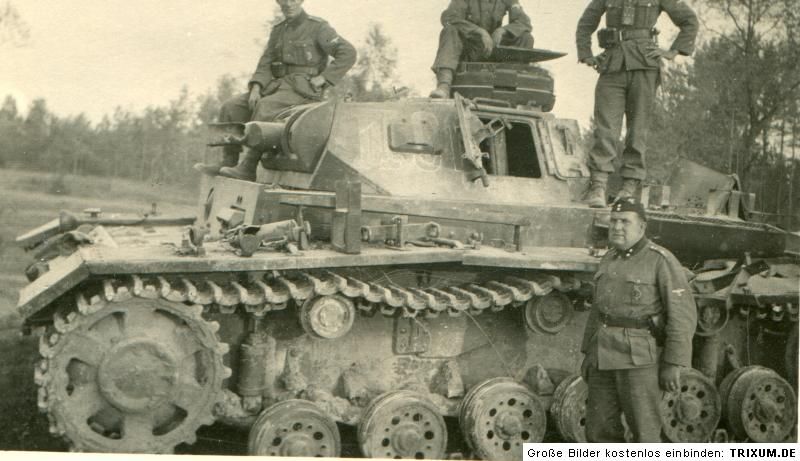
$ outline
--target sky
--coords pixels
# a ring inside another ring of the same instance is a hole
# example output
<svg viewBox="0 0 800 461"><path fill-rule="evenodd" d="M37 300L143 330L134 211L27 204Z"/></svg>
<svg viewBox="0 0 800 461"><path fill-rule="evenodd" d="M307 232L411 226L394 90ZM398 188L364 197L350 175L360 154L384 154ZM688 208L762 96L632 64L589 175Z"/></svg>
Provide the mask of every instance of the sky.
<svg viewBox="0 0 800 461"><path fill-rule="evenodd" d="M12 94L23 111L34 98L45 98L52 113L62 116L84 113L95 122L118 106L139 112L149 105L162 105L176 98L184 85L196 95L215 87L216 80L225 73L248 76L254 69L266 40L265 22L272 14L276 2L271 0L11 0L30 29L31 41L24 47L0 46L0 99ZM370 23L380 23L398 49L398 75L401 84L413 87L422 95L427 95L435 83L430 67L435 55L440 28L439 16L450 0L306 0L304 5L309 14L324 18L343 36L358 46L362 44ZM596 75L592 69L577 63L574 40L575 26L588 0L520 0L532 20L536 47L566 52L567 56L545 64L556 79L556 105L554 111L559 117L576 119L586 127L591 116ZM662 16L662 37L673 36L674 27Z"/></svg>

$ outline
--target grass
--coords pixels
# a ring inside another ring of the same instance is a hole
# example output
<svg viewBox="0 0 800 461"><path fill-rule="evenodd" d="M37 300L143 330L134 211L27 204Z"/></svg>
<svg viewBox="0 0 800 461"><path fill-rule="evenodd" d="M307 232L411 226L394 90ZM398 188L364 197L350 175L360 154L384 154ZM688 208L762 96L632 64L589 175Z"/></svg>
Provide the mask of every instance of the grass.
<svg viewBox="0 0 800 461"><path fill-rule="evenodd" d="M19 322L14 313L18 290L27 283L23 271L32 260L30 255L12 244L15 237L58 217L59 211L64 210L80 213L87 208L99 208L107 212L137 213L150 212L152 202L157 204L159 213L192 215L198 202L197 192L173 185L143 183L116 178L84 177L18 170L0 169L0 329Z"/></svg>
<svg viewBox="0 0 800 461"><path fill-rule="evenodd" d="M146 184L114 178L86 177L4 169L0 169L0 351L0 387L3 391L3 398L0 404L0 450L33 450L64 451L65 445L49 435L47 419L40 414L37 407L37 394L33 379L33 369L38 358L37 349L38 339L34 336L22 336L20 330L21 318L16 312L17 292L28 283L23 274L33 257L12 244L15 237L58 217L60 209L79 213L92 206L108 212L141 213L150 211L152 202L156 202L160 213L188 215L194 213L197 202L196 191L165 184Z"/></svg>

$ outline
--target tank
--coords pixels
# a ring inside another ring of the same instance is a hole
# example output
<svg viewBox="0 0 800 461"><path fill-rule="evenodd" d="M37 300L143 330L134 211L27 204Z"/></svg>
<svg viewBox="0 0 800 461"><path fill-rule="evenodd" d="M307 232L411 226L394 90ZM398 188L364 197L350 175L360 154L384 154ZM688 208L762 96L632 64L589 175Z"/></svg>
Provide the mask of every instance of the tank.
<svg viewBox="0 0 800 461"><path fill-rule="evenodd" d="M51 431L80 451L161 453L195 441L197 428L217 422L249 429L248 453L273 456L339 456L343 427L352 427L361 456L379 458L443 458L457 454L487 459L519 459L523 442L583 441L586 387L579 376L581 338L591 302L594 272L607 248L608 209L591 209L578 201L589 177L577 122L558 118L542 105L509 103L498 91L487 98L419 99L366 103L335 100L291 109L274 121L212 127L211 144L237 144L263 152L257 183L217 177L204 184L196 217L122 216L92 210L84 215L67 213L16 240L35 254L18 306L28 332L39 334L41 359L35 369L39 408L48 415ZM648 238L671 250L685 266L696 296L698 313L693 369L684 371L682 390L666 394L661 408L669 441L785 441L796 436L798 282L800 275L798 236L773 226L748 220L754 196L740 192L736 179L682 159L667 185L644 185L640 199L648 206Z"/></svg>

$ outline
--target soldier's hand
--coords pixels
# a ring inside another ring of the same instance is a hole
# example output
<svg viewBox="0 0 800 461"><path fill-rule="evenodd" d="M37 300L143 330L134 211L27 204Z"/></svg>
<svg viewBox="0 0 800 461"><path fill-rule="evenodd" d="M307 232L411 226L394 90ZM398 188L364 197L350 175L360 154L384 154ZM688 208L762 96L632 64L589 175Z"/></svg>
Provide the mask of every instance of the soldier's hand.
<svg viewBox="0 0 800 461"><path fill-rule="evenodd" d="M648 49L646 56L651 59L659 59L673 60L677 56L678 52L674 50L666 50L653 46Z"/></svg>
<svg viewBox="0 0 800 461"><path fill-rule="evenodd" d="M493 32L491 36L494 45L495 45L499 46L502 42L503 38L506 34L506 30L502 27L500 27Z"/></svg>
<svg viewBox="0 0 800 461"><path fill-rule="evenodd" d="M659 373L659 379L660 387L665 391L674 392L680 390L680 371L681 367L676 365L665 363L661 365Z"/></svg>
<svg viewBox="0 0 800 461"><path fill-rule="evenodd" d="M314 90L317 91L321 91L327 82L325 78L326 77L320 76L322 75L319 75L312 77L308 80Z"/></svg>
<svg viewBox="0 0 800 461"><path fill-rule="evenodd" d="M256 106L258 102L261 98L261 85L255 83L251 86L250 93L248 99L248 106L251 111L255 111Z"/></svg>
<svg viewBox="0 0 800 461"><path fill-rule="evenodd" d="M592 56L579 61L582 63L594 69L599 72L602 61L600 57L598 56Z"/></svg>
<svg viewBox="0 0 800 461"><path fill-rule="evenodd" d="M479 29L478 33L482 42L483 46L483 57L488 57L491 53L495 45L494 41L488 32L484 29Z"/></svg>

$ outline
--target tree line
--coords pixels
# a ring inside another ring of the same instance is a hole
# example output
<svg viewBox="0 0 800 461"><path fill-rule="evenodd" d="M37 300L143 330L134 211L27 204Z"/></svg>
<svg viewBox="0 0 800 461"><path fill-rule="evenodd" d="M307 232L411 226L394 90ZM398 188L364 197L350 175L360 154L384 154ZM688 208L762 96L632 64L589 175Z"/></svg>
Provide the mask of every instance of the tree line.
<svg viewBox="0 0 800 461"><path fill-rule="evenodd" d="M704 35L691 61L666 68L656 107L655 119L649 141L648 163L651 176L662 179L668 170L667 166L678 156L683 156L720 171L737 175L745 191L756 193L756 208L773 215L763 217L796 230L800 225L800 170L800 20L800 0L703 0L693 2L703 25Z"/></svg>
<svg viewBox="0 0 800 461"><path fill-rule="evenodd" d="M736 174L744 190L757 193L757 209L776 215L794 216L794 221L774 216L764 216L787 227L800 228L800 170L800 26L800 0L699 0L692 2L703 23L703 34L693 58L665 67L649 141L648 170L650 182L664 182L676 158L685 157L725 173ZM34 100L23 117L13 98L7 96L0 107L0 165L37 169L60 173L103 175L155 182L171 181L192 184L200 180L190 166L208 155L206 143L206 125L215 121L221 103L245 88L245 79L226 75L219 79L215 89L196 96L184 88L174 100L135 113L119 108L94 125L83 115L61 117L49 111L45 99ZM340 96L357 101L379 101L408 95L408 88L396 88L397 49L379 25L373 24L359 53L358 63L336 90ZM274 22L270 20L264 26L269 29Z"/></svg>
<svg viewBox="0 0 800 461"><path fill-rule="evenodd" d="M205 144L208 140L207 126L216 121L221 106L225 101L246 89L246 78L226 75L219 78L215 88L200 95L192 95L187 88L183 88L177 97L163 105L152 105L140 113L118 108L97 123L93 123L84 115L61 117L50 111L44 98L33 100L24 116L13 97L7 95L0 106L0 166L42 170L60 174L99 175L160 183L169 181L191 185L199 182L199 175L190 167L208 155L217 156L216 152L209 153ZM395 71L398 51L377 23L369 28L364 46L359 49L359 60L345 79L334 89L338 96L355 101L372 101L393 99L406 89L396 89Z"/></svg>

